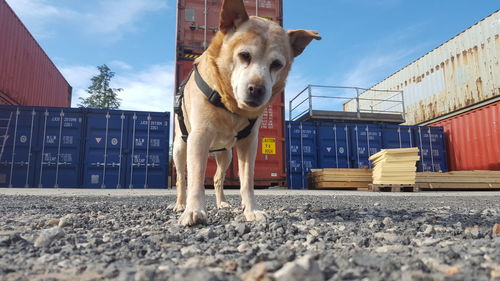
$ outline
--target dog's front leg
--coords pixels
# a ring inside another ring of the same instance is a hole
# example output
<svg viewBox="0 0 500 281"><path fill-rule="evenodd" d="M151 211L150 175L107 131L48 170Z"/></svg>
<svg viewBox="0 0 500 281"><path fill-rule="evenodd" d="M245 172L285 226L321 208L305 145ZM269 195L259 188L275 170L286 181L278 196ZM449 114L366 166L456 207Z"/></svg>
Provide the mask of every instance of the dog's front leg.
<svg viewBox="0 0 500 281"><path fill-rule="evenodd" d="M239 175L241 187L240 188L240 192L242 200L242 206L244 210L244 214L247 221L264 220L267 218L265 212L259 210L255 199L254 190L254 172L255 162L258 145L258 135L254 132L253 134L242 140L237 144L238 162Z"/></svg>
<svg viewBox="0 0 500 281"><path fill-rule="evenodd" d="M209 150L209 146L212 139L210 133L205 130L193 130L190 134L187 141L187 176L188 180L187 187L187 195L186 208L179 219L179 224L188 226L206 223L207 219L205 203L205 197L204 182Z"/></svg>

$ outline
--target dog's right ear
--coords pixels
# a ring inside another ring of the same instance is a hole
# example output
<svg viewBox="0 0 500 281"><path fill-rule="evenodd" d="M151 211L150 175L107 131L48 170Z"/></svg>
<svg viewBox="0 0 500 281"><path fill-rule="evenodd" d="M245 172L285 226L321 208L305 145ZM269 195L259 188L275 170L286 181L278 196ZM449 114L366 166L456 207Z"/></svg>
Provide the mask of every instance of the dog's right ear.
<svg viewBox="0 0 500 281"><path fill-rule="evenodd" d="M249 18L244 6L243 0L223 0L222 7L220 15L220 24L219 28L221 32L226 33L232 29L236 28L244 22L248 20Z"/></svg>

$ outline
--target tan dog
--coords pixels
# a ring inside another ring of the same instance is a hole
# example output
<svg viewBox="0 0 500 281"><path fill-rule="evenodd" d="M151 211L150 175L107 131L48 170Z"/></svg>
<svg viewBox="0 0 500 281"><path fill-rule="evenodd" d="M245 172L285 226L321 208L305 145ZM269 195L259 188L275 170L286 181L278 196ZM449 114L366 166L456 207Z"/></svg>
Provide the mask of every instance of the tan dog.
<svg viewBox="0 0 500 281"><path fill-rule="evenodd" d="M173 207L175 211L184 211L179 220L181 225L193 225L207 222L204 185L206 166L210 151L219 150L215 154L217 169L214 179L216 192L217 208L229 207L225 199L222 187L226 170L231 162L231 147L237 147L242 204L246 220L251 221L266 218L265 212L259 211L254 195L254 168L258 142L258 133L261 121L260 115L272 101L274 96L282 91L294 57L298 56L313 39L321 39L315 31L297 30L285 31L277 24L266 19L248 16L242 0L224 0L220 16L220 28L208 48L194 63L198 72L192 72L185 85L181 105L177 111L176 127L173 154L177 173L177 201ZM221 99L211 102L210 89L219 93ZM186 163L187 165L187 191L186 188ZM209 89L203 87L204 82Z"/></svg>

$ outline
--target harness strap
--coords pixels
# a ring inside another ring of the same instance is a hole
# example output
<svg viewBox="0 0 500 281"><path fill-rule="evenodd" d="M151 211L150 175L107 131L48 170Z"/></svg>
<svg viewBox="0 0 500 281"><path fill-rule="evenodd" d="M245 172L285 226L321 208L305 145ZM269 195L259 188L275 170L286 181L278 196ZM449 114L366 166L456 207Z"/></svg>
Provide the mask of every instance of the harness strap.
<svg viewBox="0 0 500 281"><path fill-rule="evenodd" d="M211 88L203 79L198 71L196 63L193 68L186 78L187 79L183 80L179 87L174 108L174 112L177 114L179 126L182 133L182 138L186 143L189 133L185 125L183 112L182 107L182 102L184 95L184 88L193 72L195 73L195 81L198 87L205 96L207 96L209 102L213 105L224 109L230 112L221 101L221 97L219 93ZM242 139L246 137L250 134L253 127L256 122L257 118L253 119L248 119L249 123L245 128L238 132L236 136L237 140ZM227 149L223 148L221 149L213 150L209 151L211 152L223 151Z"/></svg>

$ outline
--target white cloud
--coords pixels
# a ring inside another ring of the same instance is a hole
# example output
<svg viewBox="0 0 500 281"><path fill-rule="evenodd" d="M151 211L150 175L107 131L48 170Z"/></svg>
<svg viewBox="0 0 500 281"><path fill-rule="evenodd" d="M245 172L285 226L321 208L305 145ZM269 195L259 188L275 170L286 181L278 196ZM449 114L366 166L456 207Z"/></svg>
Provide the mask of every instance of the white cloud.
<svg viewBox="0 0 500 281"><path fill-rule="evenodd" d="M147 13L157 11L167 7L165 0L124 0L120 1L110 0L100 1L95 10L85 14L86 22L86 29L92 33L113 35L115 37L119 37L127 31L135 29L135 23Z"/></svg>
<svg viewBox="0 0 500 281"><path fill-rule="evenodd" d="M116 60L109 62L109 66L112 68L118 68L124 70L131 70L134 68L129 64L128 64L125 62L117 60Z"/></svg>
<svg viewBox="0 0 500 281"><path fill-rule="evenodd" d="M112 87L123 88L123 91L118 94L122 100L121 109L129 110L152 111L172 111L173 106L174 82L174 67L172 63L167 65L155 65L141 72L115 76L112 81Z"/></svg>
<svg viewBox="0 0 500 281"><path fill-rule="evenodd" d="M63 7L61 3L54 0L7 0L9 4L22 21L36 37L48 37L54 35L55 25L69 25L74 26L77 31L85 30L87 33L94 34L107 35L103 39L114 41L120 39L125 33L137 30L137 24L143 17L152 12L167 8L167 4L166 0L124 0L120 1L108 0L99 1L93 0L94 4L88 5L92 10L78 11L69 7Z"/></svg>
<svg viewBox="0 0 500 281"><path fill-rule="evenodd" d="M7 0L8 3L21 20L36 37L49 37L53 35L53 31L46 26L53 22L74 19L78 13L70 9L50 4L45 0Z"/></svg>
<svg viewBox="0 0 500 281"><path fill-rule="evenodd" d="M392 74L391 72L400 69L408 62L408 58L415 54L423 49L422 45L418 45L411 48L405 48L394 51L394 50L381 53L373 53L359 59L355 67L348 71L344 77L343 77L341 85L346 86L354 87L369 88L386 77L381 77L381 74L388 73L387 76Z"/></svg>

